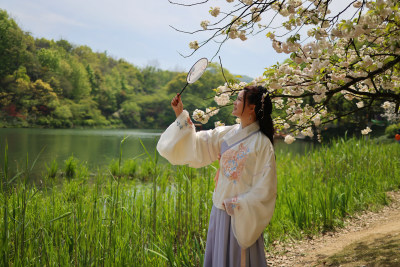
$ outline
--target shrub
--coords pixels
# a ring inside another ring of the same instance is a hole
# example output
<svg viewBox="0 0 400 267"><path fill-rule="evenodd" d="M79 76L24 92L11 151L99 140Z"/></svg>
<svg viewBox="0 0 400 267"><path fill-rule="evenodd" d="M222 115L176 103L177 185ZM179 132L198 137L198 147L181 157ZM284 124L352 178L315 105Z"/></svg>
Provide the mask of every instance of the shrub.
<svg viewBox="0 0 400 267"><path fill-rule="evenodd" d="M62 122L61 120L53 118L50 122L51 127L58 128L62 128L63 123Z"/></svg>
<svg viewBox="0 0 400 267"><path fill-rule="evenodd" d="M390 126L386 127L385 132L386 135L391 138L395 138L394 137L400 130L400 123L396 124L388 125Z"/></svg>
<svg viewBox="0 0 400 267"><path fill-rule="evenodd" d="M49 119L46 117L39 117L36 122L37 125L48 126L50 123Z"/></svg>

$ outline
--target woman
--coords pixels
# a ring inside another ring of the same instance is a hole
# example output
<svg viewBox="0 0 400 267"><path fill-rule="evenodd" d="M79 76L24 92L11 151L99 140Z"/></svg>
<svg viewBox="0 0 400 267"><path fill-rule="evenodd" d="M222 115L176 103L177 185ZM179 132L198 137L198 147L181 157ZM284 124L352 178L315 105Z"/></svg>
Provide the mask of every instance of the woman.
<svg viewBox="0 0 400 267"><path fill-rule="evenodd" d="M232 114L240 118L241 123L233 126L221 126L212 130L196 132L192 122L187 111L183 110L183 105L179 95L175 96L171 103L177 118L161 136L157 146L158 152L172 164L179 165L188 164L192 167L201 167L210 164L216 160L220 161L220 168L217 172L215 190L213 196L213 207L211 211L204 263L206 267L213 266L217 267L230 266L266 266L266 261L262 233L272 217L275 204L277 183L275 157L273 145L273 138L274 130L271 116L272 108L272 103L264 87L248 86L239 92Z"/></svg>

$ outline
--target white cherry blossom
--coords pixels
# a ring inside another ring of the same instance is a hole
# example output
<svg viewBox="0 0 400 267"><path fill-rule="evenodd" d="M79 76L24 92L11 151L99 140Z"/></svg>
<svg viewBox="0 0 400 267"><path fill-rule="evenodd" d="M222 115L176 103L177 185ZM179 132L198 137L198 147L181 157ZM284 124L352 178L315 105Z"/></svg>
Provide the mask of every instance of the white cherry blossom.
<svg viewBox="0 0 400 267"><path fill-rule="evenodd" d="M197 50L199 47L198 41L193 41L189 43L189 47L192 49Z"/></svg>
<svg viewBox="0 0 400 267"><path fill-rule="evenodd" d="M220 8L218 7L213 7L215 8L211 8L210 13L212 16L217 17L220 13Z"/></svg>
<svg viewBox="0 0 400 267"><path fill-rule="evenodd" d="M225 124L220 121L216 121L214 124L215 128L219 127L220 126L224 126Z"/></svg>
<svg viewBox="0 0 400 267"><path fill-rule="evenodd" d="M366 129L361 130L361 133L364 135L368 135L372 130L368 127L364 128Z"/></svg>
<svg viewBox="0 0 400 267"><path fill-rule="evenodd" d="M230 102L230 99L229 94L225 93L221 93L223 94L217 95L215 96L214 99L216 103L220 106L224 106Z"/></svg>
<svg viewBox="0 0 400 267"><path fill-rule="evenodd" d="M206 124L208 121L210 117L203 111L198 109L196 109L193 113L192 118L196 121L203 123L201 124Z"/></svg>
<svg viewBox="0 0 400 267"><path fill-rule="evenodd" d="M207 20L203 20L205 21L202 21L200 25L201 25L201 27L205 30L207 30L207 28L210 23L211 22Z"/></svg>
<svg viewBox="0 0 400 267"><path fill-rule="evenodd" d="M288 144L291 144L296 140L295 137L294 137L291 135L286 135L284 139L284 142Z"/></svg>

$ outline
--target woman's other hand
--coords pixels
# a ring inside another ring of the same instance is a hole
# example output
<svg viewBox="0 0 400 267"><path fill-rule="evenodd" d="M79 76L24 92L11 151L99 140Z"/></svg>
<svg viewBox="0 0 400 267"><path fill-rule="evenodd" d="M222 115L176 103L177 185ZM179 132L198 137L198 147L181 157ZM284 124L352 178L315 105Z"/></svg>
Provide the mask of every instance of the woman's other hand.
<svg viewBox="0 0 400 267"><path fill-rule="evenodd" d="M181 100L181 97L178 93L173 99L171 102L171 105L176 115L177 118L183 111L183 104Z"/></svg>

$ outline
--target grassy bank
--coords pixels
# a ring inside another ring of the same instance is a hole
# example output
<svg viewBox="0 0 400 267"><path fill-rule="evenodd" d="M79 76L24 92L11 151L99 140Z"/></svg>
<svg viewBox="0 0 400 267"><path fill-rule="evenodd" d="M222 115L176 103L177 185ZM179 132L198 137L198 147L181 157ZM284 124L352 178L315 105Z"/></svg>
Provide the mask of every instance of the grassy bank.
<svg viewBox="0 0 400 267"><path fill-rule="evenodd" d="M400 189L400 147L396 142L381 144L373 140L357 139L346 140L341 139L305 155L277 155L278 175L279 184L277 204L272 222L265 233L269 241L273 240L304 236L327 231L342 226L344 217L366 209L377 209L389 202L385 193L387 191Z"/></svg>
<svg viewBox="0 0 400 267"><path fill-rule="evenodd" d="M84 164L77 162L72 158L68 159L62 167L47 162L47 171L40 183L33 185L28 183L30 166L35 163L27 162L27 171L14 178L8 176L7 159L2 170L0 225L1 251L1 266L47 265L92 266L198 266L202 264L209 215L212 205L213 177L217 166L211 166L197 170L186 167L173 168L169 165L158 164L156 156L149 155L145 161L132 160L124 161L117 159L105 170L100 170L96 176L89 178L88 171ZM400 188L400 146L396 144L386 144L378 145L371 141L353 139L348 141L340 140L306 155L277 154L279 188L275 213L272 221L264 233L267 249L274 240L299 237L329 230L341 225L343 217L363 209L378 207L388 202L383 192Z"/></svg>

